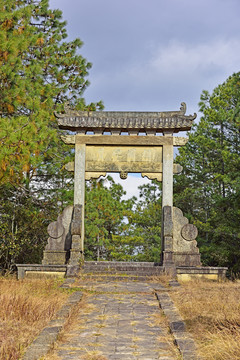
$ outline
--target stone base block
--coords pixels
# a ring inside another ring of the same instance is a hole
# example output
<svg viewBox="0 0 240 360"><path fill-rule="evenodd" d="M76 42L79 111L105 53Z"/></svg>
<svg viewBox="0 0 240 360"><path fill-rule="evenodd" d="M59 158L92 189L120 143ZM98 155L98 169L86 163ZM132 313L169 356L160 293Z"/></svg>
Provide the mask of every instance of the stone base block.
<svg viewBox="0 0 240 360"><path fill-rule="evenodd" d="M68 265L51 265L31 264L16 264L18 271L18 279L20 280L26 278L24 277L33 278L59 277L61 277L62 278L66 276L67 266Z"/></svg>
<svg viewBox="0 0 240 360"><path fill-rule="evenodd" d="M69 277L77 277L75 276L79 275L80 270L80 266L78 265L68 265L67 268L66 276Z"/></svg>
<svg viewBox="0 0 240 360"><path fill-rule="evenodd" d="M43 253L43 257L42 264L45 265L65 265L69 256L67 251L45 250Z"/></svg>
<svg viewBox="0 0 240 360"><path fill-rule="evenodd" d="M175 265L175 266L195 267L201 266L200 254L198 253L174 252L173 255L173 261Z"/></svg>
<svg viewBox="0 0 240 360"><path fill-rule="evenodd" d="M207 279L211 280L220 281L224 280L226 277L226 272L228 268L226 267L177 267L176 272L177 270L177 280L182 281L186 281L198 279Z"/></svg>
<svg viewBox="0 0 240 360"><path fill-rule="evenodd" d="M72 249L71 248L70 253L69 265L74 266L79 266L83 261L83 255L80 249Z"/></svg>
<svg viewBox="0 0 240 360"><path fill-rule="evenodd" d="M51 271L25 271L25 275L24 277L29 279L33 279L40 278L38 279L47 278L64 278L65 276L65 272Z"/></svg>

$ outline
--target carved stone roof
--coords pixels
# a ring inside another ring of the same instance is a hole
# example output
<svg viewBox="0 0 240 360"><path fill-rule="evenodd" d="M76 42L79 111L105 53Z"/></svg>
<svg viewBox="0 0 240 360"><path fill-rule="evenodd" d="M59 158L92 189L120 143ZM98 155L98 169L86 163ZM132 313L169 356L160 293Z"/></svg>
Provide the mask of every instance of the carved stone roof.
<svg viewBox="0 0 240 360"><path fill-rule="evenodd" d="M180 111L154 112L115 112L101 111L91 112L71 110L69 107L65 105L65 114L54 113L58 120L58 125L60 129L66 129L74 131L84 130L87 131L110 131L114 130L125 131L149 131L162 132L166 130L170 130L174 132L187 131L191 129L193 120L195 119L197 115L185 115L186 109L186 103L181 103Z"/></svg>

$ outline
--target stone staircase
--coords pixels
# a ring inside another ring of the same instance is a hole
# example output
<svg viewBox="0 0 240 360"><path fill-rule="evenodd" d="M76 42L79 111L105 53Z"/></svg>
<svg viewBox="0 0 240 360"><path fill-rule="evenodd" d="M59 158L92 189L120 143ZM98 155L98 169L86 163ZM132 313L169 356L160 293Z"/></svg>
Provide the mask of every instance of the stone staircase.
<svg viewBox="0 0 240 360"><path fill-rule="evenodd" d="M85 261L80 273L82 278L109 280L136 281L145 281L163 274L163 269L158 263L148 262L126 262L104 261Z"/></svg>

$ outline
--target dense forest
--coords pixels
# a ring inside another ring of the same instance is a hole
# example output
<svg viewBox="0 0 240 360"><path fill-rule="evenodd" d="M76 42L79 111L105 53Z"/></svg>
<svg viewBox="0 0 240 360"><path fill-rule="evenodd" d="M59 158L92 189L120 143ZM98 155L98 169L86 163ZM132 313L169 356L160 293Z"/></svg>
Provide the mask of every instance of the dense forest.
<svg viewBox="0 0 240 360"><path fill-rule="evenodd" d="M78 53L82 43L80 39L67 41L66 23L62 19L62 11L49 9L48 0L9 0L0 2L0 65L0 84L1 88L0 111L0 269L13 269L15 263L40 263L47 238L47 225L56 219L58 215L73 200L73 179L71 174L64 169L64 165L74 158L73 151L61 142L54 112L63 110L64 103L68 102L74 109L99 111L103 109L102 102L86 104L83 94L89 84L86 78L92 65ZM240 227L239 223L240 207L240 72L231 75L223 84L217 85L211 94L204 90L200 96L199 110L202 115L189 134L189 141L186 146L180 148L175 161L183 166L183 173L174 177L174 204L183 210L185 216L199 228L198 242L204 265L227 266L237 274L240 270ZM124 191L121 185L116 184L109 175L106 179L87 181L86 186L86 230L85 253L86 259L141 261L159 261L161 225L161 183L153 182L140 188L140 199L123 200Z"/></svg>

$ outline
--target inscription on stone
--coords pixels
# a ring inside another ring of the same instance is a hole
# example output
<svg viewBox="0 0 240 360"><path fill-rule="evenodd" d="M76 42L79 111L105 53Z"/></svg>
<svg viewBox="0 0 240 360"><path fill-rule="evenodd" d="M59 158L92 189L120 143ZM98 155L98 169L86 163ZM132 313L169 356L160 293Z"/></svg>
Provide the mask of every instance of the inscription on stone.
<svg viewBox="0 0 240 360"><path fill-rule="evenodd" d="M151 147L141 146L136 147L132 146L86 146L86 171L92 172L97 171L104 172L102 171L117 172L162 172L162 146Z"/></svg>

